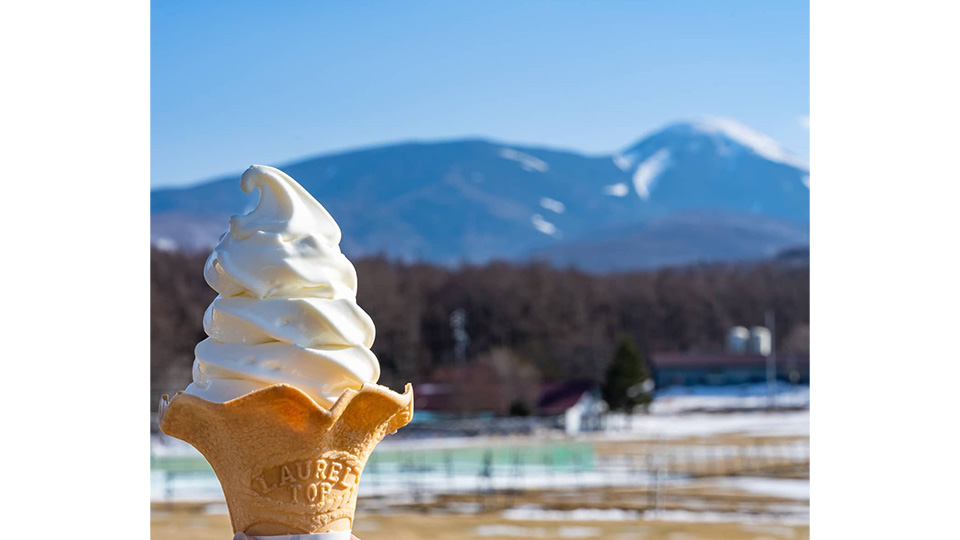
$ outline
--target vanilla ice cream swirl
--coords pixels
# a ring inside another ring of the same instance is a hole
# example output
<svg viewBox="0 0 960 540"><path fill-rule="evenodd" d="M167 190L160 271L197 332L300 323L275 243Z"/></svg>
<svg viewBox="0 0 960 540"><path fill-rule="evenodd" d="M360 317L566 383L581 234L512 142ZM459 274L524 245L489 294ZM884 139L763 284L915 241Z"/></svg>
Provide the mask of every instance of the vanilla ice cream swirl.
<svg viewBox="0 0 960 540"><path fill-rule="evenodd" d="M240 178L243 192L261 191L256 209L245 215L231 217L229 228L207 260L204 271L206 281L218 294L204 314L203 327L209 337L197 345L192 384L185 391L211 401L223 402L267 386L283 382L301 389L321 405L329 408L345 390L378 381L380 371L378 360L370 350L376 333L372 320L356 303L357 278L355 269L339 249L341 231L331 216L306 190L284 172L272 167L253 165Z"/></svg>

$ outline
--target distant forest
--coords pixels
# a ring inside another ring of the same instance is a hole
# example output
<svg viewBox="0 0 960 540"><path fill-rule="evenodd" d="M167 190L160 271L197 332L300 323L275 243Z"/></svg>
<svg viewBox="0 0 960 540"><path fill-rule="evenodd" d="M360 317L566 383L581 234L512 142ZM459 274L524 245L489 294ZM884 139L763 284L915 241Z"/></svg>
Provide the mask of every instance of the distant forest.
<svg viewBox="0 0 960 540"><path fill-rule="evenodd" d="M494 263L456 268L397 262L378 257L354 260L359 280L358 303L374 320L377 332L373 350L383 367L380 383L401 390L404 383L425 381L437 368L455 363L450 314L460 308L467 314L465 327L470 339L466 352L467 362L503 362L504 352L515 369L535 373L540 380L588 379L602 381L620 339L631 338L646 359L653 351L722 350L726 331L733 325L762 325L767 309L775 312L778 351L808 350L809 298L809 266L775 261L751 264L718 264L601 275L537 264ZM216 295L201 276L206 255L153 250L151 254L151 407L155 409L160 394L180 391L190 382L194 346L205 337L202 327L203 312Z"/></svg>

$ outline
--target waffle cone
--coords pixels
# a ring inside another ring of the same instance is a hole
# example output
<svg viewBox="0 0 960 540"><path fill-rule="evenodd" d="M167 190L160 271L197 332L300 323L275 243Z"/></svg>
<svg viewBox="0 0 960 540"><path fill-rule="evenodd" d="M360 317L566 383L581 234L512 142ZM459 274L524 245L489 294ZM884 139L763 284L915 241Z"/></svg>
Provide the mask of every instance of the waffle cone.
<svg viewBox="0 0 960 540"><path fill-rule="evenodd" d="M287 535L352 530L360 475L373 448L387 433L392 433L409 422L413 412L413 391L409 383L402 395L375 384L366 384L358 391L346 390L328 411L302 391L289 385L276 384L223 403L210 402L194 395L180 392L171 399L163 395L160 406L160 428L165 434L184 440L201 452L213 468L223 488L234 531L254 535Z"/></svg>

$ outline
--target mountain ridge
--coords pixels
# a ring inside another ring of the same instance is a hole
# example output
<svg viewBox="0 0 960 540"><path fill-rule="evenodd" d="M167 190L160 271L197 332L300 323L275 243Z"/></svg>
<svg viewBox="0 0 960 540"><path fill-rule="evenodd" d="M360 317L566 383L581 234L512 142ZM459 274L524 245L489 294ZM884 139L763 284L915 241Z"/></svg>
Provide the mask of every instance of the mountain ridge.
<svg viewBox="0 0 960 540"><path fill-rule="evenodd" d="M809 171L798 166L776 142L730 120L672 123L611 154L589 155L545 146L521 145L481 137L436 141L408 141L320 155L279 165L325 205L344 230L343 251L351 256L379 253L402 259L452 264L501 258L521 260L573 242L589 241L596 230L621 226L627 228L672 215L703 211L720 211L752 218L803 224L809 221ZM192 186L156 189L151 192L151 239L154 245L187 249L208 249L225 229L227 216L251 209L257 197L239 191L239 174L218 176ZM687 259L696 260L697 242L689 245ZM758 230L771 229L757 221Z"/></svg>

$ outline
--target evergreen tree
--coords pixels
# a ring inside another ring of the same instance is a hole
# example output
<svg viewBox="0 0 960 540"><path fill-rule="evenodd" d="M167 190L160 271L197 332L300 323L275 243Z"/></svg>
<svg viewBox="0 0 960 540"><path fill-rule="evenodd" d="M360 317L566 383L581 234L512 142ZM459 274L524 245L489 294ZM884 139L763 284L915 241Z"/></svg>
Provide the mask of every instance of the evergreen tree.
<svg viewBox="0 0 960 540"><path fill-rule="evenodd" d="M649 377L648 369L632 341L628 339L623 339L618 346L612 362L606 374L603 396L611 410L629 411L638 405L647 405L651 400L650 392L644 388L644 383Z"/></svg>

